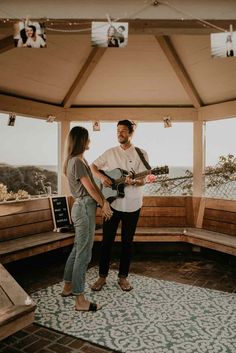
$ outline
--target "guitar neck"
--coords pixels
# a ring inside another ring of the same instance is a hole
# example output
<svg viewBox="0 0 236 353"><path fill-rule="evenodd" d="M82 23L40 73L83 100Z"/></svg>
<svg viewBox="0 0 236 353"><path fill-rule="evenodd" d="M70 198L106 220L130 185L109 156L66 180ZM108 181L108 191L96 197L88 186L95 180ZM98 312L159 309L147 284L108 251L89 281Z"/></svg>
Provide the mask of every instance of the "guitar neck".
<svg viewBox="0 0 236 353"><path fill-rule="evenodd" d="M148 171L144 171L140 173L134 174L133 177L135 179L140 179L152 173L152 170L146 170ZM114 183L117 184L124 183L126 178L127 177L122 177L118 179L116 179Z"/></svg>

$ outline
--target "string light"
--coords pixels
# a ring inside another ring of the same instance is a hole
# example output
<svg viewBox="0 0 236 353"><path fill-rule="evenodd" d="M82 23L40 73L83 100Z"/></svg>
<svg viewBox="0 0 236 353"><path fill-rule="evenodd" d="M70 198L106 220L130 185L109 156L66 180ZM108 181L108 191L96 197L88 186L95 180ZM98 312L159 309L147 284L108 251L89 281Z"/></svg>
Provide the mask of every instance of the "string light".
<svg viewBox="0 0 236 353"><path fill-rule="evenodd" d="M222 32L227 32L228 30L215 25L201 18L195 16L190 13L171 4L165 0L144 0L144 6L135 12L130 14L124 13L124 16L112 20L112 22L117 22L121 20L128 19L136 18L136 16L144 11L151 6L159 7L161 5L166 6L174 10L182 15L180 21L184 21L183 15L192 19L200 22L203 27L211 27L216 29ZM91 27L91 22L71 22L53 21L47 17L44 21L50 22L50 26L54 27L55 26L61 24L66 24L71 27L72 25L76 26L81 25L83 26L87 24L90 27L81 29L71 29L65 30L67 29L54 28L46 27L47 30L51 31L76 33L77 32L84 32L91 31ZM11 18L2 19L3 23L14 23L21 20L16 18ZM9 13L1 9L1 11L8 15L10 15ZM43 23L43 19L37 21ZM15 16L10 16L13 17Z"/></svg>

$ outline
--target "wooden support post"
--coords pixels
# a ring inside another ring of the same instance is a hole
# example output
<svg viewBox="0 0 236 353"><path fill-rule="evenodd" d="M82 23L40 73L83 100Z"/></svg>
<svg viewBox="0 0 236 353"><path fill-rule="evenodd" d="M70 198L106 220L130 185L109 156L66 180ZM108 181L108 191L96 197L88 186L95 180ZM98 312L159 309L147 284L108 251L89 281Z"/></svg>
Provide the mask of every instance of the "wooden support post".
<svg viewBox="0 0 236 353"><path fill-rule="evenodd" d="M201 120L200 121L198 120L199 121L193 123L193 127L194 131L193 136L193 196L199 196L201 197L203 193L203 185L204 181L203 177L204 165L204 153L203 132L203 124Z"/></svg>
<svg viewBox="0 0 236 353"><path fill-rule="evenodd" d="M62 121L59 125L59 130L58 153L59 157L58 180L58 194L69 195L70 195L70 193L68 185L67 180L63 172L64 152L66 141L67 136L70 130L70 122L68 121Z"/></svg>

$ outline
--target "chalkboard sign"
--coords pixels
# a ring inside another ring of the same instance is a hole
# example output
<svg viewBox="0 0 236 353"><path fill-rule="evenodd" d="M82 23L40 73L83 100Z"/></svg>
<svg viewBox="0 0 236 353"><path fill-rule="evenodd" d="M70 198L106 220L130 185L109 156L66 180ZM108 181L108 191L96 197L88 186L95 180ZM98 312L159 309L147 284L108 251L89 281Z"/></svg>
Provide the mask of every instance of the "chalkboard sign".
<svg viewBox="0 0 236 353"><path fill-rule="evenodd" d="M54 196L50 198L54 225L54 230L59 232L61 228L70 226L71 222L70 214L68 205L68 201L66 196Z"/></svg>

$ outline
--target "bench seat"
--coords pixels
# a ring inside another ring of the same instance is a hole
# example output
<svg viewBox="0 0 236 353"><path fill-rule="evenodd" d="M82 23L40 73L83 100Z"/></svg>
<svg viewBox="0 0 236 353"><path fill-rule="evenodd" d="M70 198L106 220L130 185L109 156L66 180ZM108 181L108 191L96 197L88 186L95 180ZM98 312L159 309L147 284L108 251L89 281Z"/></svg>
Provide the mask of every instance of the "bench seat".
<svg viewBox="0 0 236 353"><path fill-rule="evenodd" d="M136 230L134 238L135 243L136 242L175 242L182 241L184 237L184 232L183 234L184 228L182 227L158 227L160 228L154 227L137 227ZM102 229L99 229L95 231L95 241L101 241L102 237ZM119 228L115 239L116 241L120 241L121 239L121 229Z"/></svg>
<svg viewBox="0 0 236 353"><path fill-rule="evenodd" d="M40 233L17 238L12 240L8 240L0 242L0 262L5 263L21 259L27 257L50 251L58 248L67 246L73 244L74 240L74 233L62 233L51 231L48 232Z"/></svg>
<svg viewBox="0 0 236 353"><path fill-rule="evenodd" d="M187 228L185 234L186 238L186 242L196 245L216 250L236 256L236 236L232 236L230 235L204 229L191 228Z"/></svg>
<svg viewBox="0 0 236 353"><path fill-rule="evenodd" d="M34 320L34 313L36 306L34 302L26 303L27 298L30 299L26 292L25 292L13 278L0 263L0 327L0 340L18 331L31 324Z"/></svg>

